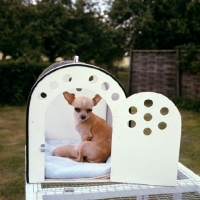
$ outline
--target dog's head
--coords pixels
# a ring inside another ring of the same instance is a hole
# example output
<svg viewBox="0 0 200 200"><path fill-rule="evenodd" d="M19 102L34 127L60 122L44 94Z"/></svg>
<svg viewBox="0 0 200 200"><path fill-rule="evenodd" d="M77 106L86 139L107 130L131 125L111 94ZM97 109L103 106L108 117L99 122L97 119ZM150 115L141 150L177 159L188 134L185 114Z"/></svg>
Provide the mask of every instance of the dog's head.
<svg viewBox="0 0 200 200"><path fill-rule="evenodd" d="M92 110L93 106L96 106L99 101L101 100L101 96L97 94L93 99L91 99L87 97L83 96L79 97L76 98L74 95L67 92L64 92L63 94L65 99L66 99L68 103L74 107L75 112L75 116L78 121L82 121L88 119L90 117Z"/></svg>

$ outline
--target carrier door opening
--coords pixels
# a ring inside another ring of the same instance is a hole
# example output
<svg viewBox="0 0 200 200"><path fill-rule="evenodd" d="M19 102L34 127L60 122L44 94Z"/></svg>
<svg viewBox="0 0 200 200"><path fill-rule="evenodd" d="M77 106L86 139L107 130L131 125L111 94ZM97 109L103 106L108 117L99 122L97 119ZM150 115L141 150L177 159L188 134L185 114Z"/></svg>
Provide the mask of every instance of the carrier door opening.
<svg viewBox="0 0 200 200"><path fill-rule="evenodd" d="M45 138L46 142L45 163L45 179L67 179L71 180L73 179L77 180L82 179L101 177L108 177L110 173L110 159L105 163L98 164L96 163L86 163L76 162L67 158L53 156L52 152L56 147L64 145L71 145L75 146L80 144L81 139L80 135L75 128L74 107L68 104L64 97L62 93L52 100L47 110L45 116ZM110 109L103 97L95 107L94 105L92 112L105 120L112 127L112 114ZM66 91L72 93L77 97L82 96L86 96L92 99L96 94L96 93L90 90L82 88L77 88ZM84 168L80 165L84 165L85 169ZM73 169L70 167L73 166Z"/></svg>

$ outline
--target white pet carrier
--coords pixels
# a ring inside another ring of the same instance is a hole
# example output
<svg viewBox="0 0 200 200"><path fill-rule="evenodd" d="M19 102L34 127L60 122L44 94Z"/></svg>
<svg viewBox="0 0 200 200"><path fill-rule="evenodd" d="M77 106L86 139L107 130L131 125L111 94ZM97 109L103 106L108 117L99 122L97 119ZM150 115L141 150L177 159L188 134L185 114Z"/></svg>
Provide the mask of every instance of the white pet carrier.
<svg viewBox="0 0 200 200"><path fill-rule="evenodd" d="M108 198L155 199L184 199L185 196L189 195L200 198L200 178L178 162L179 154L181 131L181 117L175 105L167 98L160 94L150 92L146 92L135 94L127 98L124 90L120 83L108 72L100 68L84 63L69 61L64 61L50 66L41 74L30 92L27 108L27 128L26 132L27 136L26 153L26 200L41 199L47 200L54 199L101 199ZM79 163L66 158L53 157L51 153L55 147L70 142L70 144L76 144L80 142L80 137L75 128L73 113L73 108L65 100L63 96L64 90L73 93L77 96L87 96L91 98L98 94L103 98L94 109L94 113L105 119L113 128L112 139L112 151L111 156L106 163L99 164Z"/></svg>

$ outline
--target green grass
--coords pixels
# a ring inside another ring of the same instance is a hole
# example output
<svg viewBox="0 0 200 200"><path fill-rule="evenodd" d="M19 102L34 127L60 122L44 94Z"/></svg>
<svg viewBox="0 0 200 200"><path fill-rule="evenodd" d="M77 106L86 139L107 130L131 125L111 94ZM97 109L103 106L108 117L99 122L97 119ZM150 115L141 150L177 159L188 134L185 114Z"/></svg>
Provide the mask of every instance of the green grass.
<svg viewBox="0 0 200 200"><path fill-rule="evenodd" d="M0 107L0 150L1 154L0 159L0 200L23 200L25 191L24 190L24 163L25 131L25 124L26 120L25 117L26 107L12 107L7 106L3 107ZM189 168L196 173L200 175L200 112L197 112L181 109L180 110L182 117L182 134L180 154L180 162Z"/></svg>
<svg viewBox="0 0 200 200"><path fill-rule="evenodd" d="M0 153L1 151L0 160L0 200L24 200L24 163L25 131L25 124L26 118L25 120L26 107L10 107L6 106L4 107L0 107Z"/></svg>
<svg viewBox="0 0 200 200"><path fill-rule="evenodd" d="M118 70L116 77L122 85L124 88L127 94L128 94L128 68L124 69L125 68L122 68Z"/></svg>
<svg viewBox="0 0 200 200"><path fill-rule="evenodd" d="M200 175L200 112L190 111L192 110L179 109L180 112L182 117L182 135L181 139L180 156L180 162L189 168L197 174Z"/></svg>

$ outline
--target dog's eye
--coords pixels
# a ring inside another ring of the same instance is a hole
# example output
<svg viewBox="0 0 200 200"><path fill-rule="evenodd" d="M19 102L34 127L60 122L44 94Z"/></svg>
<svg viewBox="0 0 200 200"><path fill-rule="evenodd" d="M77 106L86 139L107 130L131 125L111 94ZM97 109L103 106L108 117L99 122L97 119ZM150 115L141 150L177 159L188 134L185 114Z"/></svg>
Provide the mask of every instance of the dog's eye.
<svg viewBox="0 0 200 200"><path fill-rule="evenodd" d="M82 110L79 108L75 108L75 109L76 112L80 112Z"/></svg>
<svg viewBox="0 0 200 200"><path fill-rule="evenodd" d="M92 112L92 109L87 109L87 113Z"/></svg>

